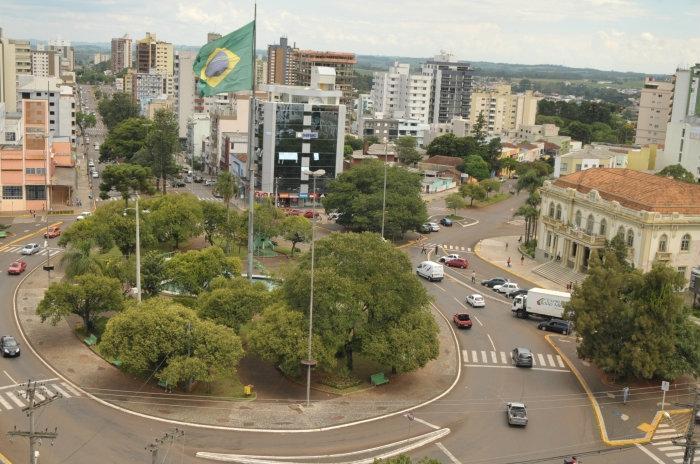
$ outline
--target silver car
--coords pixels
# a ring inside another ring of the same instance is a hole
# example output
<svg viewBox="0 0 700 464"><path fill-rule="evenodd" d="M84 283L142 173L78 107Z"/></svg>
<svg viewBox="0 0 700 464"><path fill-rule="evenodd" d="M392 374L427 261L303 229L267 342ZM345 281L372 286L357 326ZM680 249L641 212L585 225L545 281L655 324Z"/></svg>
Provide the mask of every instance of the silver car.
<svg viewBox="0 0 700 464"><path fill-rule="evenodd" d="M528 419L525 405L523 403L515 402L510 402L506 405L507 407L506 412L509 425L523 426L523 427L527 425Z"/></svg>
<svg viewBox="0 0 700 464"><path fill-rule="evenodd" d="M32 255L39 252L40 250L40 246L36 243L29 243L24 246L21 251L22 256L23 255Z"/></svg>

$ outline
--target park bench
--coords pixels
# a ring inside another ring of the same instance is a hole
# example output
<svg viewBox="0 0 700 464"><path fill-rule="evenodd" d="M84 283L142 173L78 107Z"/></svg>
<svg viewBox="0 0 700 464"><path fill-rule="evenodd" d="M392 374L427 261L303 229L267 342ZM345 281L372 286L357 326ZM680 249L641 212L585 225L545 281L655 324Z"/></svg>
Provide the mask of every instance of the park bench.
<svg viewBox="0 0 700 464"><path fill-rule="evenodd" d="M91 346L95 345L97 342L97 337L93 334L91 334L83 340L86 345Z"/></svg>
<svg viewBox="0 0 700 464"><path fill-rule="evenodd" d="M377 386L389 383L389 379L387 378L383 372L379 373L373 374L370 377L370 378L372 385Z"/></svg>
<svg viewBox="0 0 700 464"><path fill-rule="evenodd" d="M172 392L172 389L169 383L165 380L161 380L158 382L158 386L162 388L168 392Z"/></svg>

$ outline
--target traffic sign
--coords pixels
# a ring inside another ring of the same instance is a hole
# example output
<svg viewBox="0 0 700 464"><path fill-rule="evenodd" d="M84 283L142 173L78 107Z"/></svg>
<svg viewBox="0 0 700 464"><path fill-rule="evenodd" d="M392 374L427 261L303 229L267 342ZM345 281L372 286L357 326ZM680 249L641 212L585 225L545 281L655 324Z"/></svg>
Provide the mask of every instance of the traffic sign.
<svg viewBox="0 0 700 464"><path fill-rule="evenodd" d="M665 392L669 391L670 385L671 384L667 381L662 381L661 384L661 390Z"/></svg>

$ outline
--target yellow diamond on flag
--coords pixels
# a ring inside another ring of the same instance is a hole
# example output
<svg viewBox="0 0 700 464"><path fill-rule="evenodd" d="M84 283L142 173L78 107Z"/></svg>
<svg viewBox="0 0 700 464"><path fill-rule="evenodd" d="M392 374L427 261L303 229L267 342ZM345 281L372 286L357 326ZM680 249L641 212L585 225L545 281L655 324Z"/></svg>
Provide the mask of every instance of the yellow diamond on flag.
<svg viewBox="0 0 700 464"><path fill-rule="evenodd" d="M210 54L205 64L200 71L200 79L204 81L211 87L215 87L226 78L228 74L232 71L240 61L240 57L231 51L225 48L215 48Z"/></svg>

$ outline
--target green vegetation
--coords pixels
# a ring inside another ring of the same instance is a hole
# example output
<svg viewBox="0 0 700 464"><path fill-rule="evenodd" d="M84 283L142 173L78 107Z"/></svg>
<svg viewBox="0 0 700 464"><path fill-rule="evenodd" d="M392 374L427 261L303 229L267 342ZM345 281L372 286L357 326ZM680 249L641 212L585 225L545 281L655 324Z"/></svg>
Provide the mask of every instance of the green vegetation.
<svg viewBox="0 0 700 464"><path fill-rule="evenodd" d="M119 164L115 165L109 165L105 167L102 173L102 180L100 186L100 196L103 200L108 198L108 193L112 188L120 193L125 202L125 207L128 207L128 201L132 192L148 193L152 193L153 189L151 181L152 176L147 168L133 164Z"/></svg>
<svg viewBox="0 0 700 464"><path fill-rule="evenodd" d="M404 164L411 165L421 161L422 157L416 147L416 138L409 136L401 136L396 141L396 147L399 161Z"/></svg>
<svg viewBox="0 0 700 464"><path fill-rule="evenodd" d="M177 173L177 168L173 154L180 150L180 145L178 135L178 122L173 112L168 110L157 110L155 114L152 122L147 123L147 130L144 145L135 158L134 161L140 164L150 167L157 180L157 187L162 181L162 192L165 194L167 190L166 184L167 178Z"/></svg>
<svg viewBox="0 0 700 464"><path fill-rule="evenodd" d="M482 200L486 198L487 193L485 188L481 185L477 183L468 183L460 186L460 194L464 197L470 198L470 202L469 207L473 206L475 200Z"/></svg>
<svg viewBox="0 0 700 464"><path fill-rule="evenodd" d="M456 216L457 214L457 210L465 207L466 203L462 194L458 193L453 193L445 197L445 203L446 207L453 210L453 215Z"/></svg>
<svg viewBox="0 0 700 464"><path fill-rule="evenodd" d="M165 267L167 276L176 287L185 293L197 295L205 291L216 277L223 276L230 278L240 275L242 268L240 259L228 256L218 247L210 247L200 250L191 250L184 253L175 254Z"/></svg>
<svg viewBox="0 0 700 464"><path fill-rule="evenodd" d="M76 79L78 84L98 84L103 83L108 84L114 82L114 76L106 75L105 71L111 68L111 59L96 65L90 64L81 66L76 69Z"/></svg>
<svg viewBox="0 0 700 464"><path fill-rule="evenodd" d="M690 311L684 304L679 290L684 286L683 276L674 269L657 263L647 274L633 269L623 260L626 255L624 243L620 237L615 245L611 243L602 253L595 253L590 258L588 275L581 285L575 288L570 302L566 307L568 315L574 322L579 338L578 355L591 361L615 379L654 379L673 380L685 375L697 376L700 372L700 328L688 319Z"/></svg>
<svg viewBox="0 0 700 464"><path fill-rule="evenodd" d="M687 170L680 164L671 165L664 168L656 174L659 176L670 177L676 180L689 183L696 183L695 176L691 172Z"/></svg>
<svg viewBox="0 0 700 464"><path fill-rule="evenodd" d="M86 113L79 111L76 114L76 124L79 128L81 136L85 136L85 129L95 127L97 121L95 114L91 113Z"/></svg>
<svg viewBox="0 0 700 464"><path fill-rule="evenodd" d="M440 136L431 141L426 150L429 156L442 155L462 158L465 163L460 167L464 172L473 171L471 175L481 180L489 177L491 172L497 172L500 167L500 159L502 146L499 138L495 138L486 143L484 130L485 124L484 116L480 114L473 131L474 136L458 137L451 133Z"/></svg>
<svg viewBox="0 0 700 464"><path fill-rule="evenodd" d="M529 90L540 92L544 94L572 95L582 97L587 100L597 100L623 107L627 107L631 106L630 95L619 92L619 89L641 89L643 82L643 77L639 78L609 81L609 84L599 84L593 81L583 80L572 82L568 80L542 79L522 79L513 84L513 90L517 92L523 92Z"/></svg>
<svg viewBox="0 0 700 464"><path fill-rule="evenodd" d="M292 243L291 254L293 257L297 244L302 243L307 243L311 241L312 229L312 225L310 220L302 216L290 215L283 220L281 224L281 229L283 237Z"/></svg>
<svg viewBox="0 0 700 464"><path fill-rule="evenodd" d="M622 109L618 105L585 101L580 103L572 102L541 100L538 104L537 124L552 123L560 127L562 135L567 135L586 144L593 142L618 143L623 144L632 142L635 133L634 126L623 119L620 113Z"/></svg>
<svg viewBox="0 0 700 464"><path fill-rule="evenodd" d="M143 148L145 144L149 123L146 119L139 117L131 117L117 123L113 128L109 130L104 142L100 145L100 161L115 161L119 160L127 162L131 162Z"/></svg>
<svg viewBox="0 0 700 464"><path fill-rule="evenodd" d="M113 95L111 99L100 99L98 106L98 110L106 127L111 131L121 122L131 118L139 117L140 113L140 106L133 100L131 95L119 92Z"/></svg>

